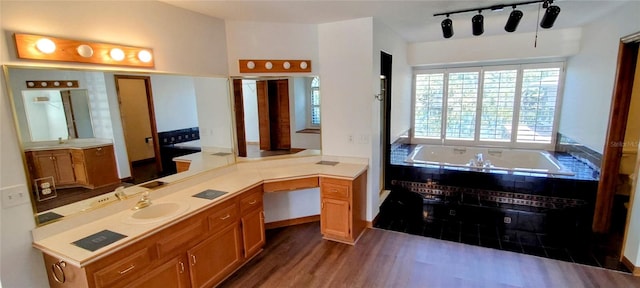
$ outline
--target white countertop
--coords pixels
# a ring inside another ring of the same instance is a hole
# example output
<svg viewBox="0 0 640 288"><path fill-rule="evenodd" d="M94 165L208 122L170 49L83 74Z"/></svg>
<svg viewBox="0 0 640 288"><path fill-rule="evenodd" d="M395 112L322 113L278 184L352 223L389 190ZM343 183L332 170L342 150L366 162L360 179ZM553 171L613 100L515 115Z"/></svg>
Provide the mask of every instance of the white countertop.
<svg viewBox="0 0 640 288"><path fill-rule="evenodd" d="M202 172L186 180L150 192L150 200L155 204L165 202L181 202L188 205L188 209L183 213L169 219L147 224L127 224L122 220L134 212L130 208L134 206L139 197L133 197L96 210L83 213L76 217L33 229L34 247L62 259L75 266L82 267L114 252L130 243L160 230L218 203L265 182L313 176L325 176L354 179L368 169L367 159L314 156L272 160L244 162ZM103 230L109 230L128 236L123 239L92 252L76 246L70 243ZM212 201L191 196L207 189L224 191L228 193ZM340 161L335 166L315 164L321 160Z"/></svg>
<svg viewBox="0 0 640 288"><path fill-rule="evenodd" d="M110 139L87 138L85 139L73 139L65 140L61 143L58 141L49 141L27 142L23 143L24 151L41 151L46 150L69 149L84 149L100 147L114 144Z"/></svg>

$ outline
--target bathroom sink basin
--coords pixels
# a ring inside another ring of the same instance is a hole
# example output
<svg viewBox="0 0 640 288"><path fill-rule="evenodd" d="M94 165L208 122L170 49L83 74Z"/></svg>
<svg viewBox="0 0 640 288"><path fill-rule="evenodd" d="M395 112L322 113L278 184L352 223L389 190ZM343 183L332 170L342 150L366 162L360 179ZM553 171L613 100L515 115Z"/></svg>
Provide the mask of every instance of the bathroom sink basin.
<svg viewBox="0 0 640 288"><path fill-rule="evenodd" d="M163 202L161 203L154 203L149 206L129 213L123 218L123 222L131 224L146 224L160 221L172 218L181 214L185 212L189 207L188 203L180 202Z"/></svg>

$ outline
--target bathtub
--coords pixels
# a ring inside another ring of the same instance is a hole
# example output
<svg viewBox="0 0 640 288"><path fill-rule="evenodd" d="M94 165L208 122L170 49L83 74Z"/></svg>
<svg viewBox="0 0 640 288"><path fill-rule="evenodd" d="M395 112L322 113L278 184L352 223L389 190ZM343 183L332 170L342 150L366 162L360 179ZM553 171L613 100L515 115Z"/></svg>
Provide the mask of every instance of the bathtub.
<svg viewBox="0 0 640 288"><path fill-rule="evenodd" d="M553 175L566 175L573 176L573 172L565 168L549 153L545 151L510 149L471 147L445 146L435 145L417 145L413 152L406 158L405 162L445 166L460 167L467 167L474 170L481 171L507 171L537 173ZM478 154L481 154L482 162L478 161Z"/></svg>

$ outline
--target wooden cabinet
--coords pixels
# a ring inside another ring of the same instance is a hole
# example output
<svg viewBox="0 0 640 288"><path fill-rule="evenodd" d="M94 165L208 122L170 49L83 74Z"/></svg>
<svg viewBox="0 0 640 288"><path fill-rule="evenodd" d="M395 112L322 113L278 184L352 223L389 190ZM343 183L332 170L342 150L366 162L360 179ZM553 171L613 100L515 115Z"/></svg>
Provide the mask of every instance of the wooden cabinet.
<svg viewBox="0 0 640 288"><path fill-rule="evenodd" d="M238 268L243 260L241 238L239 225L235 222L188 251L190 268L191 284L192 287L211 287L221 281Z"/></svg>
<svg viewBox="0 0 640 288"><path fill-rule="evenodd" d="M187 265L186 255L174 258L154 269L149 272L145 273L139 278L125 287L129 288L148 287L162 287L185 288L189 287L189 273Z"/></svg>
<svg viewBox="0 0 640 288"><path fill-rule="evenodd" d="M177 173L184 172L184 171L188 171L190 166L191 161L178 161L174 160L176 167Z"/></svg>
<svg viewBox="0 0 640 288"><path fill-rule="evenodd" d="M241 213L241 222L243 241L243 250L245 259L248 259L252 257L262 250L262 248L266 242L264 220L263 195L263 191L258 187L245 193L245 195L240 199Z"/></svg>
<svg viewBox="0 0 640 288"><path fill-rule="evenodd" d="M355 243L366 227L365 202L366 204L366 172L359 176L354 180L349 180L326 177L320 177L321 203L321 231L325 239L348 243L351 244Z"/></svg>
<svg viewBox="0 0 640 288"><path fill-rule="evenodd" d="M60 186L75 184L76 180L72 163L72 157L70 152L67 148L60 150L35 151L27 152L27 161L30 162L29 169L32 174L33 179L36 179L48 177L53 177L55 183L53 184Z"/></svg>
<svg viewBox="0 0 640 288"><path fill-rule="evenodd" d="M218 284L231 274L262 249L265 242L262 194L262 184L194 215L121 248L107 256L82 267L75 267L45 253L44 257L51 287L86 287L90 288L117 287L212 287Z"/></svg>
<svg viewBox="0 0 640 288"><path fill-rule="evenodd" d="M113 145L105 145L107 146L83 149L62 149L29 151L25 152L29 171L33 180L48 177L53 177L56 186L60 187L69 186L80 186L92 189L120 182L117 171Z"/></svg>

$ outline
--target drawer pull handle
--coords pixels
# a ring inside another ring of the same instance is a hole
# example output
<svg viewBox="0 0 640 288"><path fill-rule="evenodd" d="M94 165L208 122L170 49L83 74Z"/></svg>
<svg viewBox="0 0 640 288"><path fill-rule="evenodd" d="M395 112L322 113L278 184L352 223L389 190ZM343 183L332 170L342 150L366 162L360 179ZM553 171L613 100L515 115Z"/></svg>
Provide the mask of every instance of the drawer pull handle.
<svg viewBox="0 0 640 288"><path fill-rule="evenodd" d="M225 216L220 218L220 220L225 220L229 218L230 218L230 214L228 214Z"/></svg>
<svg viewBox="0 0 640 288"><path fill-rule="evenodd" d="M336 189L331 189L332 194L333 193L337 193L339 191Z"/></svg>
<svg viewBox="0 0 640 288"><path fill-rule="evenodd" d="M101 151L103 149L101 148L97 148L97 151Z"/></svg>
<svg viewBox="0 0 640 288"><path fill-rule="evenodd" d="M196 256L195 255L191 255L192 261L192 265L195 265L196 263Z"/></svg>
<svg viewBox="0 0 640 288"><path fill-rule="evenodd" d="M180 268L180 274L184 273L185 270L184 265L182 261L179 262Z"/></svg>
<svg viewBox="0 0 640 288"><path fill-rule="evenodd" d="M132 264L132 265L124 270L120 271L119 272L120 276L121 275L125 274L129 272L135 268L135 265Z"/></svg>
<svg viewBox="0 0 640 288"><path fill-rule="evenodd" d="M55 281L59 283L65 283L66 279L65 274L63 269L66 265L67 264L63 261L59 261L59 262L52 264L51 268L52 270L52 275ZM58 277L58 274L60 274L60 277Z"/></svg>
<svg viewBox="0 0 640 288"><path fill-rule="evenodd" d="M248 203L251 205L253 205L257 203L257 200L255 199L250 202Z"/></svg>

